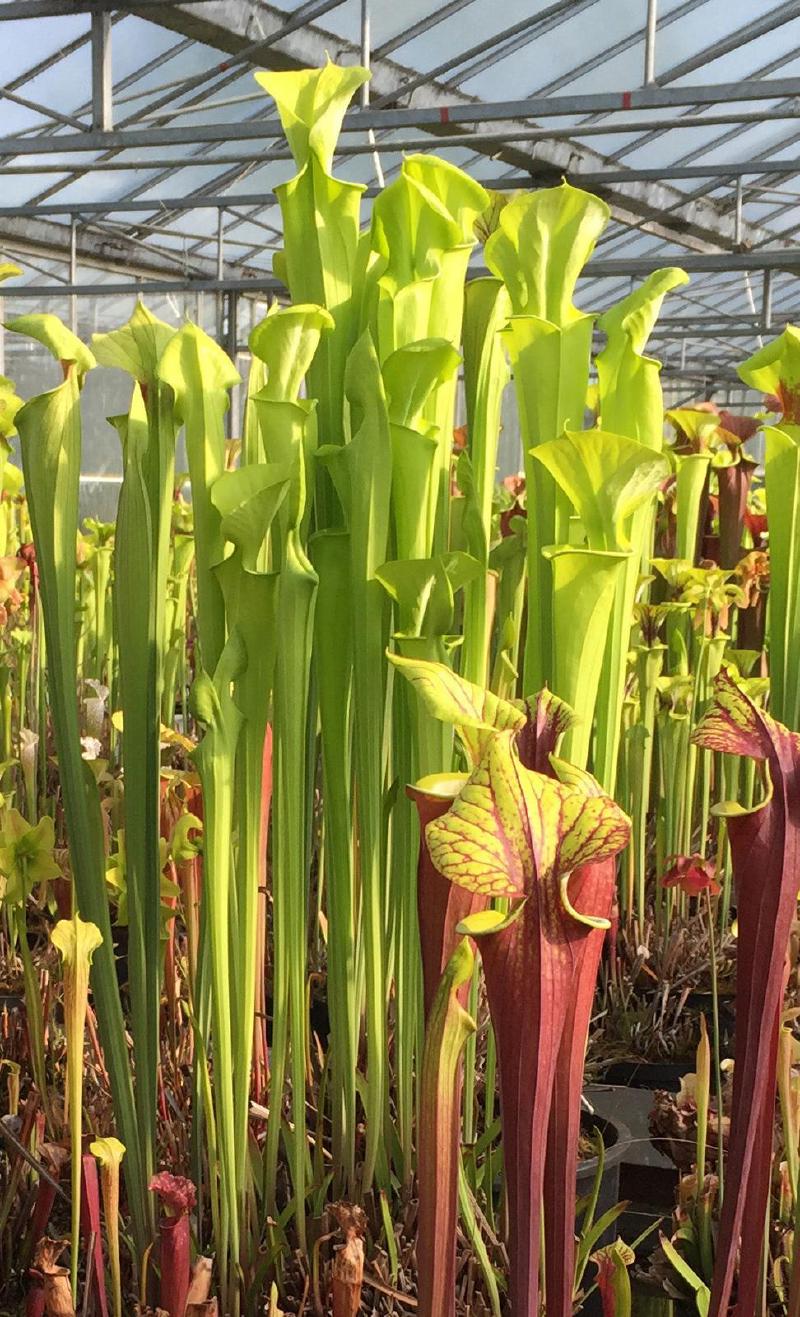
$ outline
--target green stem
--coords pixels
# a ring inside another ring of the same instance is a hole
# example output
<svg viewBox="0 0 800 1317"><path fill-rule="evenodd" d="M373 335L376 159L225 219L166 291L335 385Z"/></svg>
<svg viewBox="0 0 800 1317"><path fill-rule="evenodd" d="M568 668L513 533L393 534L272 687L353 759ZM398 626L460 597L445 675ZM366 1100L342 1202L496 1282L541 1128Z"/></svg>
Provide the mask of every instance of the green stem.
<svg viewBox="0 0 800 1317"><path fill-rule="evenodd" d="M27 937L27 929L24 906L13 910L14 923L23 966L27 1022L31 1049L31 1059L34 1076L50 1136L55 1137L46 1073L44 1047L44 1024L40 983L36 972Z"/></svg>

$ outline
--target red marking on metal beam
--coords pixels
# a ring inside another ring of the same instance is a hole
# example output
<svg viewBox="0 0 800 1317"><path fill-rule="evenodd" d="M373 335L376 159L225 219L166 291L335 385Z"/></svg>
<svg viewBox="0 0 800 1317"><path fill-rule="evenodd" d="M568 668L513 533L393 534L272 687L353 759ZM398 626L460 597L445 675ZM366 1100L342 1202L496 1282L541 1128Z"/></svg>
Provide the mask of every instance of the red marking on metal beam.
<svg viewBox="0 0 800 1317"><path fill-rule="evenodd" d="M622 93L622 107L625 109L630 109L632 104L632 98L630 90Z"/></svg>
<svg viewBox="0 0 800 1317"><path fill-rule="evenodd" d="M440 122L444 124L449 122L450 118L449 113L449 109L446 107L440 107Z"/></svg>

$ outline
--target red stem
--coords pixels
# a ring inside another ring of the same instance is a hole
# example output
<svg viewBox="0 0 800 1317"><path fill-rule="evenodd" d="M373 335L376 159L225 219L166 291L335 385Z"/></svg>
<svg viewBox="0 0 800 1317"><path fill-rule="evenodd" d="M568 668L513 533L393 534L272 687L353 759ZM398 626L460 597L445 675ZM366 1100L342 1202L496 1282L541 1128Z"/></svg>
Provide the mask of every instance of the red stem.
<svg viewBox="0 0 800 1317"><path fill-rule="evenodd" d="M420 1312L423 1317L453 1317L455 1310L456 1238L458 1171L460 1148L460 1098L463 1080L463 1063L459 1063L455 1079L455 1098L449 1108L452 1119L438 1122L433 1112L425 1112L418 1133L418 1215L417 1260ZM426 841L426 825L445 814L453 801L411 786L406 791L417 805L420 826L417 895L423 979L424 1015L427 1022L442 975L459 939L455 928L471 912L485 908L487 899L451 884L433 865ZM468 981L460 987L457 994L460 1004L465 1007L470 985Z"/></svg>
<svg viewBox="0 0 800 1317"><path fill-rule="evenodd" d="M420 827L420 846L418 864L417 895L423 978L424 1013L427 1020L441 977L459 939L455 931L459 922L472 912L486 908L486 898L454 885L441 875L432 862L425 838L427 825L445 814L452 804L451 799L409 786L406 792L417 805ZM470 985L464 985L459 991L459 1000L465 1005Z"/></svg>
<svg viewBox="0 0 800 1317"><path fill-rule="evenodd" d="M585 1050L598 971L606 936L603 930L588 930L577 954L577 973L564 1024L554 1083L547 1146L544 1201L547 1298L548 1313L553 1317L572 1317L575 1264L575 1220L576 1182ZM575 871L570 884L572 900L578 909L611 916L616 884L616 861L608 860Z"/></svg>
<svg viewBox="0 0 800 1317"><path fill-rule="evenodd" d="M96 1293L102 1317L108 1317L108 1307L104 1266L100 1202L100 1192L97 1162L93 1155L86 1153L82 1157L81 1208L82 1233L85 1241L92 1240L91 1249L90 1281Z"/></svg>
<svg viewBox="0 0 800 1317"><path fill-rule="evenodd" d="M160 1224L160 1260L161 1266L160 1307L172 1317L184 1317L190 1278L190 1257L191 1249L189 1214L183 1213L177 1216L163 1219Z"/></svg>
<svg viewBox="0 0 800 1317"><path fill-rule="evenodd" d="M719 494L718 513L720 566L725 569L735 568L743 554L742 543L748 494L756 464L744 457L735 465L718 468L717 475Z"/></svg>

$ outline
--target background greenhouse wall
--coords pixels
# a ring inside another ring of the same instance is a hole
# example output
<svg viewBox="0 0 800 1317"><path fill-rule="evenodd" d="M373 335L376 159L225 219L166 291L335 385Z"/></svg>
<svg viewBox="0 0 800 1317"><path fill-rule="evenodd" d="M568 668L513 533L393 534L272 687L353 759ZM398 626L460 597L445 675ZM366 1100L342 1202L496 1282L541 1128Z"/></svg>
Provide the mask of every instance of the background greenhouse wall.
<svg viewBox="0 0 800 1317"><path fill-rule="evenodd" d="M175 324L186 315L221 339L246 379L248 331L278 291L271 262L281 243L281 219L273 189L290 173L288 154L251 75L254 68L319 62L327 54L343 63L367 62L373 71L372 89L356 114L386 126L345 136L336 165L341 176L366 185L368 199L395 176L406 150L433 150L502 192L569 179L600 190L612 203L613 221L578 289L578 306L602 311L637 281L633 263L687 264L692 284L675 292L649 349L664 362L663 381L668 406L711 398L719 405L752 410L758 400L741 389L733 367L791 317L796 301L796 174L789 154L795 141L791 79L800 66L800 6L790 0L768 6L712 0L625 4L603 0L510 1L500 9L482 5L479 31L473 22L480 0L411 0L400 7L381 0L311 0L281 8L257 0L197 0L117 8L108 1L6 0L0 4L0 83L4 91L0 244L23 273L4 287L4 320L36 307L57 313L86 339L127 320L137 286L154 313ZM122 406L124 387L112 372L87 384L83 509L111 517L120 467L119 445L104 419ZM5 370L26 396L45 355L7 334L2 349ZM521 455L513 389L506 390L499 460L500 476L519 470ZM487 114L444 129L429 117L446 105L446 117L487 101ZM240 396L234 391L230 435L240 430ZM605 95L601 110L585 113L586 97ZM231 298L236 304L235 343L229 326ZM131 288L124 296L103 292L103 285ZM80 296L53 292L74 282ZM502 95L509 110L498 122L497 103ZM193 289L217 281L222 292Z"/></svg>

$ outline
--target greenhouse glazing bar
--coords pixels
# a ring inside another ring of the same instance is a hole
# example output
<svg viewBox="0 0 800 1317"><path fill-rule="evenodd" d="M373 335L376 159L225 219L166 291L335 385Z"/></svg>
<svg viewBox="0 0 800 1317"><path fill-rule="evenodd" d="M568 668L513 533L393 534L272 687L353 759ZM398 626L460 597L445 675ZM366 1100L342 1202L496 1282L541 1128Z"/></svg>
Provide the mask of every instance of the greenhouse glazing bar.
<svg viewBox="0 0 800 1317"><path fill-rule="evenodd" d="M250 120L233 125L228 123L100 132L91 130L63 135L32 138L16 137L0 138L0 154L7 156L72 153L82 151L122 150L175 145L198 145L229 141L234 127L239 140L275 139L276 132L272 124ZM473 143L510 146L523 142L569 140L584 136L601 136L659 129L710 127L723 124L761 124L767 121L800 118L800 105L791 105L772 114L765 112L726 113L698 118L660 119L574 125L562 128L531 128L511 123L501 131L490 133L479 131L401 139L382 143L383 151L421 150L435 143L439 147L458 147ZM385 131L396 126L381 122L378 111L359 111L366 121L359 124L359 131ZM369 153L374 149L369 142L343 142L338 145L337 154L341 156ZM262 159L262 163L293 159L287 149L271 150ZM483 118L477 105L465 123L477 122ZM429 122L441 125L457 122L439 118ZM137 164L137 168L148 168L145 160ZM503 121L499 114L492 121ZM426 120L417 126L425 128Z"/></svg>
<svg viewBox="0 0 800 1317"><path fill-rule="evenodd" d="M13 21L67 16L77 13L92 13L102 12L129 13L163 6L163 0L138 0L134 6L124 5L118 0L41 0L9 0L0 7L0 21ZM198 5L211 2L208 0L181 0L181 3L194 4Z"/></svg>
<svg viewBox="0 0 800 1317"><path fill-rule="evenodd" d="M711 105L763 100L778 100L800 96L800 78L674 88L655 87L617 93L601 93L572 97L539 97L507 101L458 104L433 108L396 109L371 107L355 111L345 117L343 132L405 128L436 128L451 125L563 117L578 114L607 113L666 109L690 105ZM68 135L0 138L0 152L10 155L91 150L107 150L167 144L191 144L229 139L234 126L240 137L258 138L279 133L278 125L243 122L141 130L132 129L104 132L89 131ZM601 125L570 125L569 131L573 136L597 131ZM624 132L658 127L660 120L641 124L629 122L624 125ZM795 118L800 112L795 105L781 110L780 117ZM731 120L709 115L699 121L700 126ZM687 125L686 117L666 122L670 128ZM506 141L523 140L511 129L503 134ZM352 144L340 143L337 149L341 154L353 149ZM541 130L541 137L555 136L560 130ZM614 124L603 124L603 131L614 131ZM770 115L760 114L755 121L761 122ZM281 152L272 158L283 158L289 152ZM745 116L737 116L735 122L741 122ZM205 103L202 110L214 108ZM537 131L520 128L520 132Z"/></svg>
<svg viewBox="0 0 800 1317"><path fill-rule="evenodd" d="M111 39L111 24L110 15L106 12L93 12L91 16L91 64L92 86L92 130L106 132L111 130L113 125Z"/></svg>
<svg viewBox="0 0 800 1317"><path fill-rule="evenodd" d="M523 19L464 50L457 51L431 69L414 75L404 86L404 94L409 95L421 87L440 80L453 69L461 69L455 77L449 80L455 85L493 65L498 59L513 52L597 3L599 0L557 0L536 14L529 14ZM376 108L392 103L396 99L394 93L386 93L375 101ZM430 15L432 27L434 15Z"/></svg>
<svg viewBox="0 0 800 1317"><path fill-rule="evenodd" d="M717 165L590 171L561 171L543 162L539 172L533 166L527 174L508 174L480 181L491 190L514 190L528 186L537 178L565 177L577 185L589 188L628 182L657 182L663 179L703 178L736 178L800 173L800 158L794 161L760 162L756 160ZM121 212L172 210L182 211L262 205L276 196L272 189L236 194L196 193L183 197L148 199L124 198L101 202L43 203L0 206L0 217L33 214L44 216ZM96 161L83 164L80 170L88 172L131 171L131 164L125 161ZM63 172L64 165L3 167L2 174L16 175ZM264 162L258 156L214 156L209 162L215 164L259 165ZM187 161L177 158L157 158L147 161L146 168L177 169L185 167ZM373 186L366 189L366 196L378 196L380 188Z"/></svg>
<svg viewBox="0 0 800 1317"><path fill-rule="evenodd" d="M688 273L708 273L742 271L755 271L771 269L794 271L800 270L800 247L790 246L785 250L735 251L715 253L675 252L671 253L662 251L653 256L600 258L590 261L584 272L588 277L607 277L647 275L671 262L681 266Z"/></svg>
<svg viewBox="0 0 800 1317"><path fill-rule="evenodd" d="M248 278L139 280L117 283L6 286L6 297L33 299L68 295L83 296L106 296L132 294L143 292L176 292L193 291L254 293L282 291L285 285L268 274ZM732 252L706 254L686 253L674 258L688 273L773 270L800 271L800 247L786 251ZM614 258L591 260L579 277L590 278L626 277L648 274L664 266L665 258L662 254L654 257L628 259ZM486 273L476 269L475 275Z"/></svg>
<svg viewBox="0 0 800 1317"><path fill-rule="evenodd" d="M502 133L480 135L481 141L508 144L621 129L629 132L638 125L621 122L618 111L654 109L676 105L694 106L792 98L800 92L800 79L747 77L740 82L705 86L666 87L657 83L672 79L675 70L666 70L655 84L631 91L556 97L537 94L513 101L457 103L430 108L410 106L399 108L362 107L345 117L344 130L364 132L370 124L379 129L415 126L440 130L419 139L385 143L385 150L467 144L474 134L444 135L447 126L502 119ZM730 164L667 166L656 169L560 169L557 163L532 160L529 170L518 160L516 170L498 179L482 180L488 187L503 190L549 182L563 175L580 186L599 189L616 184L658 182L671 178L723 179L755 175L784 175L800 167L795 161L741 162ZM132 193L125 199L79 204L46 201L0 208L0 217L65 216L80 221L82 217L121 213L157 215L171 210L177 214L200 208L222 211L230 206L259 207L275 198L269 190L237 195L212 190L227 186L229 178L220 178L207 194L152 200ZM152 107L144 107L144 113L131 115L119 130L103 135L84 131L74 134L48 132L0 143L0 150L18 154L60 152L78 147L118 151L129 145L157 146L160 134L173 134L176 144L200 145L204 134L220 134L229 142L232 124L214 124L199 128L186 124L169 128L143 128ZM769 233L758 235L766 245L751 264L734 263L722 252L716 263L702 251L687 257L667 255L652 259L645 268L652 269L669 258L696 272L770 268L770 261L775 260L774 268L795 269L794 263L784 251L774 250L782 239ZM246 41L225 63L246 66L257 61L258 50L274 44L281 36L337 6L337 0L317 0L300 6L279 29L258 41ZM102 1L101 5L74 5L64 0L32 0L20 5L13 3L0 6L0 20L15 11L19 18L27 6L29 17L84 10L95 19L116 7ZM132 162L121 160L92 160L72 168L75 176L104 169L170 170L186 166L188 160L162 157ZM518 121L536 114L547 117L574 114L610 114L613 122L544 129ZM206 160L209 165L245 168L270 160L288 158L288 152L267 151L265 157L229 152ZM721 214L719 232L700 235L723 248L752 242L746 226L729 224ZM278 129L274 120L259 124L251 120L234 125L242 140L271 134ZM636 273L639 267L627 262L613 267L595 262L586 275L615 278ZM218 65L173 84L172 95L178 95L214 77L224 66ZM8 174L61 172L57 156L45 165L8 164ZM783 21L800 12L800 4L782 4L771 10L770 21ZM213 271L199 272L197 281L188 274L180 286L165 272L162 280L173 289L179 286L200 287L200 280L209 278ZM678 120L668 119L665 126L709 125L715 121L711 114L702 119L687 115ZM540 13L536 21L556 20L564 9L563 3L554 3ZM739 123L751 119L760 123L771 116L769 109L762 113L731 115ZM371 142L349 144L353 154L375 150ZM397 100L408 94L408 86L394 90L390 99ZM785 107L786 117L795 117L800 111L796 103ZM419 22L434 25L441 17L437 11ZM507 29L493 38L501 46L513 30ZM252 292L250 280L244 277L236 287ZM655 26L659 29L673 16L661 14ZM755 37L762 18L747 29ZM164 115L192 107L164 108ZM645 126L653 130L660 121L651 119ZM447 88L434 88L439 96L447 96ZM628 203L625 197L615 198L624 209ZM378 87L385 70L377 69ZM204 101L203 109L213 108L214 102ZM243 268L246 256L240 257L239 270ZM378 189L370 187L367 195L375 195ZM457 12L457 3L444 8ZM752 259L752 253L744 252L745 261ZM684 205L683 198L676 198L675 205ZM84 296L81 285L74 295ZM470 51L461 53L462 60L469 57ZM144 7L157 9L146 0ZM142 286L156 288L147 280ZM677 9L697 7L692 3ZM664 215L669 209L656 207ZM698 256L707 263L697 265ZM518 23L513 31L526 26Z"/></svg>
<svg viewBox="0 0 800 1317"><path fill-rule="evenodd" d="M477 101L430 108L410 106L406 108L379 107L377 102L368 110L354 110L344 117L342 131L361 131L368 128L439 126L450 123L464 123L511 119L562 117L578 114L613 113L764 100L777 100L800 96L800 78L796 78L745 79L740 82L711 84L691 84L678 87L654 86L621 91L559 96L537 96L490 102ZM407 94L404 88L398 95Z"/></svg>
<svg viewBox="0 0 800 1317"><path fill-rule="evenodd" d="M645 34L644 79L645 86L652 86L655 82L655 64L656 38L658 22L658 12L657 0L648 0L646 29Z"/></svg>

